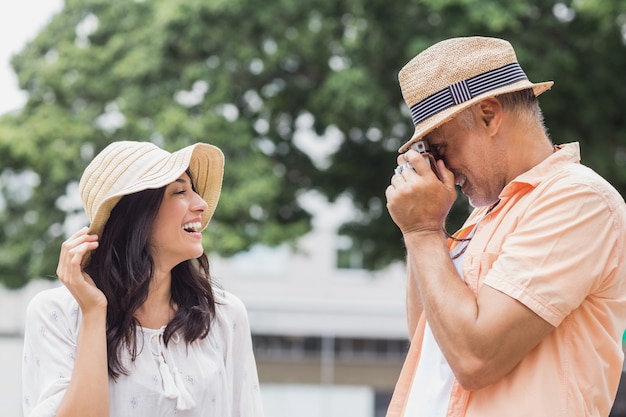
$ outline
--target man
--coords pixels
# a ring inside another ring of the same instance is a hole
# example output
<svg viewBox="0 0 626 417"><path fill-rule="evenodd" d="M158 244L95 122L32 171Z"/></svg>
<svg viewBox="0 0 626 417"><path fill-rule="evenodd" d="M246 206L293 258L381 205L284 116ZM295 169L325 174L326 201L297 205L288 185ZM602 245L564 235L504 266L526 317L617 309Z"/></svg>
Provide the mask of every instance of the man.
<svg viewBox="0 0 626 417"><path fill-rule="evenodd" d="M407 252L407 315L412 343L386 416L427 417L608 416L614 400L622 368L621 338L626 324L626 265L624 259L626 232L626 207L619 193L596 173L581 164L578 143L554 146L547 134L536 96L550 88L553 82L531 83L519 66L513 47L504 40L479 37L448 39L424 50L399 72L400 87L415 124L415 134L400 149L399 166L386 191L388 211L403 234ZM445 218L456 197L455 183L467 197L474 209L461 230L451 237L444 231ZM411 148L416 144L429 148L438 160L430 160Z"/></svg>

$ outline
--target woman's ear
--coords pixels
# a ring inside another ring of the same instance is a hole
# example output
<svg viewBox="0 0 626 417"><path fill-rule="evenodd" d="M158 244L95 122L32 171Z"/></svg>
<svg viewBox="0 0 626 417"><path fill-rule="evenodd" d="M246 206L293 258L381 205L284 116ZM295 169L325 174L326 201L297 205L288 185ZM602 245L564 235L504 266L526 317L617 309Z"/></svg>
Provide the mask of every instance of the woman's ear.
<svg viewBox="0 0 626 417"><path fill-rule="evenodd" d="M479 112L478 117L481 121L483 126L487 129L490 136L494 136L498 132L502 118L502 107L499 101L496 98L492 97L483 100L479 102L477 107Z"/></svg>

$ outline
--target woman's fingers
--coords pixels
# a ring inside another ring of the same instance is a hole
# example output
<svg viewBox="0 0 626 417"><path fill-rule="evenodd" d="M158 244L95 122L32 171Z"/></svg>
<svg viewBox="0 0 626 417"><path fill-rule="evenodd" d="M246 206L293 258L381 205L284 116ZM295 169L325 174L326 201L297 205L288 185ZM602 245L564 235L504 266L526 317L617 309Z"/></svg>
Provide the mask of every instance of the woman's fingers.
<svg viewBox="0 0 626 417"><path fill-rule="evenodd" d="M87 234L87 228L83 228L71 236L62 244L57 271L57 275L60 281L67 287L79 304L83 312L92 308L106 307L106 299L104 295L97 287L89 275L82 270L82 262L86 254L98 247L98 236Z"/></svg>
<svg viewBox="0 0 626 417"><path fill-rule="evenodd" d="M97 248L98 246L98 235L88 235L86 226L71 236L62 244L60 253L59 262L57 269L57 275L62 281L71 279L73 274L75 274L80 271L80 266L83 258L86 253Z"/></svg>

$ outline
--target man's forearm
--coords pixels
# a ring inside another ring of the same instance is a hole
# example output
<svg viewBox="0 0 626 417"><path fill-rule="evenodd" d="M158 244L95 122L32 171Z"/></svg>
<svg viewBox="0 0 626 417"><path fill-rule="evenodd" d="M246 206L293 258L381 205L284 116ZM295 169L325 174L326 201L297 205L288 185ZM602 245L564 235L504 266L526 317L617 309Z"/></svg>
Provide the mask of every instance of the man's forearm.
<svg viewBox="0 0 626 417"><path fill-rule="evenodd" d="M416 278L415 274L416 274L410 254L407 253L407 279L406 298L407 320L410 341L412 340L418 323L423 310L422 302L420 296L417 286Z"/></svg>

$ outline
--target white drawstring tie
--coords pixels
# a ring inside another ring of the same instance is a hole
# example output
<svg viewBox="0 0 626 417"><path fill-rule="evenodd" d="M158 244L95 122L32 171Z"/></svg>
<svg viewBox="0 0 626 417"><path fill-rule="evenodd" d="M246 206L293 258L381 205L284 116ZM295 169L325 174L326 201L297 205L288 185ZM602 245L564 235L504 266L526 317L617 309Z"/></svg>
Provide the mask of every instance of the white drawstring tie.
<svg viewBox="0 0 626 417"><path fill-rule="evenodd" d="M169 365L165 357L165 346L163 340L163 333L166 327L162 327L158 332L151 334L150 339L150 344L152 353L159 362L159 369L163 383L163 388L166 398L177 400L176 408L179 410L187 410L196 406L195 402L188 391L182 379L181 373L176 366L172 363L173 372ZM174 343L179 343L179 336L176 332L171 339Z"/></svg>

